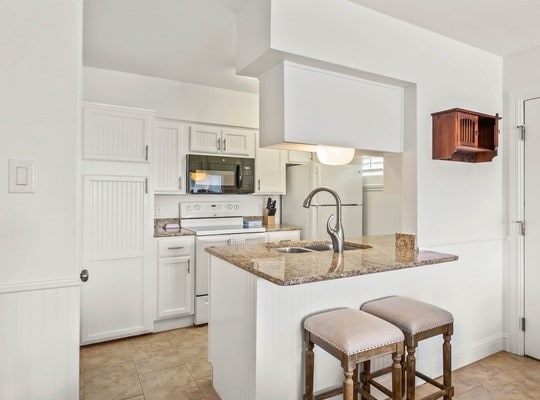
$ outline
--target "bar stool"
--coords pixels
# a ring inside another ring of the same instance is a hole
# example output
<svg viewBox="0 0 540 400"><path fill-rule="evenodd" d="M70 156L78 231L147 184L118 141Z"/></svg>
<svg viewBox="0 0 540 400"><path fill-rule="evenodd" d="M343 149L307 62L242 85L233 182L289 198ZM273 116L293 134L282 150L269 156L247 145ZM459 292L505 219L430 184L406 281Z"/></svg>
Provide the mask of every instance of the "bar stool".
<svg viewBox="0 0 540 400"><path fill-rule="evenodd" d="M392 353L393 363L391 368L392 376L392 392L378 383L378 388L394 400L401 399L402 386L401 359L404 350L403 335L398 328L379 318L359 310L351 309L338 309L307 317L304 321L305 355L306 368L304 400L311 400L326 399L343 393L343 400L352 400L356 398L358 393L362 393L363 399L376 400L376 398L370 395L368 386L360 388L358 378L358 363L379 355ZM329 390L314 396L314 387L313 383L314 375L314 343L339 360L344 372L343 387Z"/></svg>
<svg viewBox="0 0 540 400"><path fill-rule="evenodd" d="M426 382L440 389L439 390L419 400L434 399L442 397L446 400L451 400L454 393L454 389L451 383L451 337L453 333L453 317L450 312L430 304L405 297L393 296L366 302L361 306L361 310L385 320L401 329L405 337L405 344L407 352L406 360L401 361L407 366L401 370L406 376L406 388L406 400L415 400L415 377L419 377ZM419 341L443 334L443 385L420 372L416 371L416 362L415 353ZM367 378L381 375L377 372L371 373L368 364L366 370Z"/></svg>

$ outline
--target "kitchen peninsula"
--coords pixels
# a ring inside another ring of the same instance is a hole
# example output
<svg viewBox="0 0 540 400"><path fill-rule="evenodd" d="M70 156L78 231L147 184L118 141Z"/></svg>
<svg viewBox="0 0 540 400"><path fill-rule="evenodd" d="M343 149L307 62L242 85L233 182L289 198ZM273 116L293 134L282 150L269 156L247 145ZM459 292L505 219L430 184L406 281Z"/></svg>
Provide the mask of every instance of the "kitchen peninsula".
<svg viewBox="0 0 540 400"><path fill-rule="evenodd" d="M303 359L302 320L309 314L337 307L357 308L367 300L390 295L404 295L446 306L446 296L452 293L441 294L440 287L423 284L423 278L433 275L438 279L451 279L451 266L433 265L458 260L455 255L418 250L414 248L414 235L397 235L369 236L345 241L349 249L342 254L331 251L304 251L308 246L325 242L283 242L240 246L212 247L205 249L211 256L210 290L209 359L213 366L213 386L223 400L268 400L272 399L297 400L303 397ZM323 352L316 351L315 390L341 384L342 376L339 363ZM300 253L288 253L293 247ZM431 364L437 361L423 359Z"/></svg>

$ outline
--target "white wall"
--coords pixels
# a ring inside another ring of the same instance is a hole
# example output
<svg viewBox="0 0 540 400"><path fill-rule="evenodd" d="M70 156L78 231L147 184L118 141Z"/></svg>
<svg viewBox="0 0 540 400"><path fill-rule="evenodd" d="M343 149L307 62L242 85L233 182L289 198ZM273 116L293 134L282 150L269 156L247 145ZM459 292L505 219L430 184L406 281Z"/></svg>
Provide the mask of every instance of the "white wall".
<svg viewBox="0 0 540 400"><path fill-rule="evenodd" d="M79 82L81 66L82 0L63 0L50 2L30 1L3 1L0 7L0 46L2 78L0 93L0 135L2 142L0 149L0 337L0 400L46 398L77 399L78 389L79 292L77 274L77 223L76 180L77 140L79 108ZM8 159L34 160L35 166L35 194L8 194Z"/></svg>
<svg viewBox="0 0 540 400"><path fill-rule="evenodd" d="M258 128L258 95L247 93L144 76L88 67L84 67L83 99L87 101L132 107L156 110L156 117L254 128Z"/></svg>
<svg viewBox="0 0 540 400"><path fill-rule="evenodd" d="M493 271L472 282L472 286L483 292L481 298L500 299L503 252L503 164L501 155L489 163L474 164L432 160L432 122L431 113L456 107L492 114L503 112L502 92L503 66L501 57L378 13L345 0L273 0L267 18L272 18L270 36L271 47L263 56L267 60L280 55L303 58L356 69L364 72L411 83L406 89L406 116L405 152L403 158L403 215L404 227L413 225L406 219L416 214L419 248L435 249L463 256L456 264L456 272L477 269L479 262L485 271ZM502 323L500 317L489 321L489 329L474 326L469 321L480 320L486 323L479 295L475 296L471 289L466 300L456 307L456 328L464 335L480 342L495 344L495 348L502 348ZM425 284L456 284L469 277L456 273L454 282L427 280ZM255 52L251 58L243 52L241 60L255 60L254 64L261 65ZM502 301L491 304L497 315L502 315ZM472 342L456 343L456 351L465 350ZM243 25L240 20L238 35L250 34L240 29ZM258 68L245 67L246 71L254 71ZM503 154L505 150L502 144L498 153Z"/></svg>

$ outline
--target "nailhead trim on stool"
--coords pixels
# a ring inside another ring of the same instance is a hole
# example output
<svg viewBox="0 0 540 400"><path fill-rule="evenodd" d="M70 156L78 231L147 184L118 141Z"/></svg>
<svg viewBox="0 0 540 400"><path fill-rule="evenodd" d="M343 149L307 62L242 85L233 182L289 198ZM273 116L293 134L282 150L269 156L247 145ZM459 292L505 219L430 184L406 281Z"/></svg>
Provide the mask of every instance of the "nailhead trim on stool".
<svg viewBox="0 0 540 400"><path fill-rule="evenodd" d="M442 397L446 400L451 400L454 393L454 389L451 383L451 337L453 333L453 317L451 313L434 305L402 296L392 296L365 302L360 309L391 323L401 329L404 335L407 354L406 360L402 358L403 373L407 375L403 389L406 389L406 400L415 400L415 377L418 377L436 387L440 390L418 400L428 399L432 400ZM416 361L415 354L419 341L443 334L443 384L440 383L416 370ZM378 376L382 375L381 371L371 373L368 369L368 377Z"/></svg>
<svg viewBox="0 0 540 400"><path fill-rule="evenodd" d="M345 400L352 400L357 398L357 393L362 393L362 399L377 400L369 394L369 382L364 383L361 388L358 379L358 363L362 362L379 355L392 353L393 363L391 368L392 376L392 391L373 383L388 396L395 400L401 399L402 383L401 360L404 348L404 336L400 329L385 321L363 311L352 309L339 309L321 313L307 317L304 321L304 335L306 346L305 352L306 370L305 392L304 399L309 400L326 399L342 393ZM341 361L344 374L343 387L327 390L315 396L313 383L314 373L314 343Z"/></svg>

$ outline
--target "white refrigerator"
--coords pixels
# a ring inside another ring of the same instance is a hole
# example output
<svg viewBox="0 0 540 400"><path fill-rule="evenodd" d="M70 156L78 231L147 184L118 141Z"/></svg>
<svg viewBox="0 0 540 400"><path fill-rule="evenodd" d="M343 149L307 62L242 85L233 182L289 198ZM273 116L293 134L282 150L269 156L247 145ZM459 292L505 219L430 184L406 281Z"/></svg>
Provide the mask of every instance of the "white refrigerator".
<svg viewBox="0 0 540 400"><path fill-rule="evenodd" d="M336 191L342 200L343 210L342 215L345 239L362 236L363 211L363 187L361 165L353 165L333 166L318 164L287 166L287 194L282 197L282 221L288 224L296 225L302 228L301 235L302 240L330 239L326 229L327 220L331 215L336 213L335 199L328 192L319 192L312 200L311 207L307 209L302 206L304 199L315 187L326 186ZM331 221L334 227L335 221Z"/></svg>

